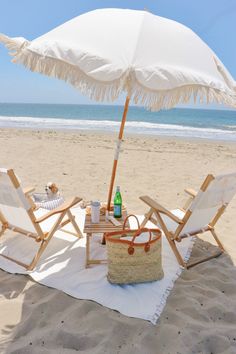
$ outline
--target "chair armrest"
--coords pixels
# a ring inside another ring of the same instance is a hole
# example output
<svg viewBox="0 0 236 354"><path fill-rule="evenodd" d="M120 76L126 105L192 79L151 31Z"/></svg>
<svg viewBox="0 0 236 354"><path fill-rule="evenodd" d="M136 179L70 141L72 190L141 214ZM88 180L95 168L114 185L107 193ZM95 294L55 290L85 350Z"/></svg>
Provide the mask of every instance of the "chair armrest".
<svg viewBox="0 0 236 354"><path fill-rule="evenodd" d="M183 190L192 197L195 197L197 194L198 193L194 190L190 188Z"/></svg>
<svg viewBox="0 0 236 354"><path fill-rule="evenodd" d="M64 203L58 207L52 210L46 214L39 218L35 220L36 223L40 223L52 216L56 214L61 213L68 210L75 205L79 203L82 199L83 198L75 197L70 200Z"/></svg>
<svg viewBox="0 0 236 354"><path fill-rule="evenodd" d="M145 203L155 210L160 213L162 213L166 215L176 222L180 224L181 224L184 222L164 207L149 197L147 196L141 196L140 199Z"/></svg>
<svg viewBox="0 0 236 354"><path fill-rule="evenodd" d="M33 192L35 189L34 187L25 187L27 188L23 188L23 193L26 195Z"/></svg>
<svg viewBox="0 0 236 354"><path fill-rule="evenodd" d="M33 187L29 187L29 186L25 188L23 188L23 192L31 207L33 211L34 209L35 211L36 207L31 195L30 194L36 189Z"/></svg>

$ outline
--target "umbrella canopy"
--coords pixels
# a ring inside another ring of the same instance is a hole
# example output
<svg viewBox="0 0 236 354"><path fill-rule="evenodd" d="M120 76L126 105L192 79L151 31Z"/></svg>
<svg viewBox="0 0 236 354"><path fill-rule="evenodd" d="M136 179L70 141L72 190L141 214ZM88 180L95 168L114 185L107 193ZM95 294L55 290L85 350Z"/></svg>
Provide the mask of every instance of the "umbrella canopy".
<svg viewBox="0 0 236 354"><path fill-rule="evenodd" d="M13 62L23 64L31 70L62 79L69 82L83 93L98 101L106 100L111 101L116 99L124 90L130 98L153 110L172 107L179 103L188 102L192 95L208 102L214 101L236 106L236 88L234 80L212 50L190 29L181 24L171 20L157 16L145 11L117 9L100 9L79 16L69 21L38 38L30 42L22 38L9 38L0 34L0 39L9 49L14 51Z"/></svg>
<svg viewBox="0 0 236 354"><path fill-rule="evenodd" d="M89 97L97 101L115 101L123 91L127 96L113 168L108 201L109 207L113 187L120 146L128 108L129 100L139 103L152 110L157 110L174 107L177 103L186 103L191 99L209 103L214 102L223 103L229 106L236 107L236 85L234 80L216 55L192 30L177 22L157 16L145 11L118 9L100 9L79 16L65 23L33 41L28 41L23 38L11 38L0 34L0 39L12 52L14 63L21 63L31 70L67 81Z"/></svg>

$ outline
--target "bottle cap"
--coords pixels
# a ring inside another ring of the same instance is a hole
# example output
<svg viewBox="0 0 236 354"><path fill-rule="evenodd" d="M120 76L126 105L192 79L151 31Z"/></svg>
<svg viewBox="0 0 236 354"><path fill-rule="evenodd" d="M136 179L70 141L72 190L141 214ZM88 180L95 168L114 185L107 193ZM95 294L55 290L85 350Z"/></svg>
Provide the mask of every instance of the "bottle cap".
<svg viewBox="0 0 236 354"><path fill-rule="evenodd" d="M120 186L117 186L116 191L119 192L120 192Z"/></svg>

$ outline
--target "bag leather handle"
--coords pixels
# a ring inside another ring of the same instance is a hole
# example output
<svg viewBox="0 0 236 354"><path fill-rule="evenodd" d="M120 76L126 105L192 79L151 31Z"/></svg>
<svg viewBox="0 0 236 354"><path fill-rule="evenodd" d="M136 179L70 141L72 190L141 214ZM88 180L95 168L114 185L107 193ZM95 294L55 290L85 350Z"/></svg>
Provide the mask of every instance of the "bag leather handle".
<svg viewBox="0 0 236 354"><path fill-rule="evenodd" d="M138 218L133 214L131 214L127 216L124 221L123 226L123 230L125 230L126 223L130 216L131 218L131 216L134 217L136 220L138 225L138 229L140 229L140 224Z"/></svg>
<svg viewBox="0 0 236 354"><path fill-rule="evenodd" d="M126 223L130 216L134 217L136 220L138 225L138 229L135 233L132 239L129 247L128 248L128 253L131 255L133 255L135 251L134 247L134 243L136 238L137 237L144 231L149 232L149 239L147 243L146 241L144 248L145 252L148 252L150 249L150 242L152 237L152 233L151 233L150 229L147 228L143 229L140 228L140 224L138 219L134 214L130 214L125 218L123 226L123 230L125 230Z"/></svg>
<svg viewBox="0 0 236 354"><path fill-rule="evenodd" d="M149 238L148 242L146 242L144 246L144 250L145 252L149 252L150 248L150 242L152 238L152 234L150 230L150 229L145 228L147 229L144 229L140 230L142 229L137 230L137 231L134 235L132 239L129 247L128 248L128 253L131 255L133 255L135 251L134 247L134 243L136 238L137 237L141 234L140 233L144 231L149 232Z"/></svg>

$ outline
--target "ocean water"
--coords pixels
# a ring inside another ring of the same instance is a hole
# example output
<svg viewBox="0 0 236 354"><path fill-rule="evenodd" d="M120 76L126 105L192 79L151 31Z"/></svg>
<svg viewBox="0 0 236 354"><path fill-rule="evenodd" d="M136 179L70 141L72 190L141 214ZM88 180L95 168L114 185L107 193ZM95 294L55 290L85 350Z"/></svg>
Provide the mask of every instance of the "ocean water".
<svg viewBox="0 0 236 354"><path fill-rule="evenodd" d="M2 103L0 106L0 127L15 128L45 129L82 130L111 131L118 132L123 111L123 107L114 105L87 105L41 104L14 104ZM140 107L131 106L128 112L125 132L135 134L140 134L162 136L172 136L190 138L202 138L218 140L236 141L236 111L221 110L189 109L175 108L175 109L157 112L150 112Z"/></svg>

